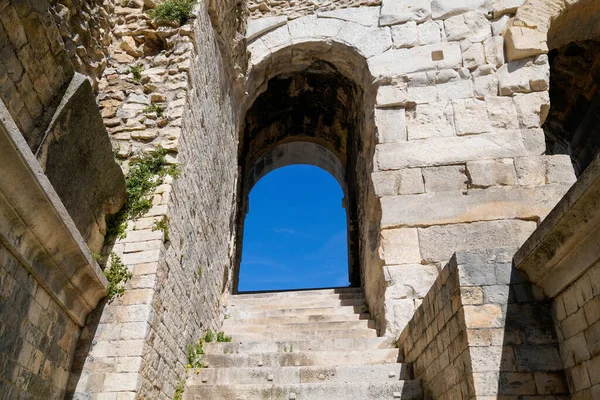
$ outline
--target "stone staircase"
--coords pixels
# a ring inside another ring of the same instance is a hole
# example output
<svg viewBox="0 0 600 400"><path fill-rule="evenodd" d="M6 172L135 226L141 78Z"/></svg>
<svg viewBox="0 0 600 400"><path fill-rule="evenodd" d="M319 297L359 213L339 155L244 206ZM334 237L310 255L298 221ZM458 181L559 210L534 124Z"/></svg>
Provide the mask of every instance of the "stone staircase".
<svg viewBox="0 0 600 400"><path fill-rule="evenodd" d="M258 399L287 400L337 400L422 399L421 381L411 380L406 365L397 363L398 351L388 339L378 337L359 288L331 289L274 293L245 294L232 296L228 308L229 318L225 320L223 331L234 338L231 343L210 343L205 345L204 363L209 366L188 378L184 398L198 400L251 400Z"/></svg>

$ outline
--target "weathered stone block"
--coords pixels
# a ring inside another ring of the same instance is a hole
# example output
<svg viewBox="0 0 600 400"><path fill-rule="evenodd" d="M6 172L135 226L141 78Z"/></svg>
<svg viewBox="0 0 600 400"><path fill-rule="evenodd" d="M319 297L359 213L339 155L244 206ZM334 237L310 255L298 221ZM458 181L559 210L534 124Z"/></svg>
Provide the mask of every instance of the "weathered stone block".
<svg viewBox="0 0 600 400"><path fill-rule="evenodd" d="M440 0L432 0L431 6L433 19L444 19L451 16L470 11L476 11L481 13L485 13L492 9L492 4L491 0L458 0L454 1Z"/></svg>
<svg viewBox="0 0 600 400"><path fill-rule="evenodd" d="M479 187L484 188L492 186L498 186L515 185L517 182L517 178L515 168L512 159L501 159L497 160L484 160L468 162L466 166L470 179L470 184L474 187Z"/></svg>
<svg viewBox="0 0 600 400"><path fill-rule="evenodd" d="M440 43L442 40L442 30L443 26L438 21L434 21L430 20L418 25L418 30L419 44L424 45Z"/></svg>
<svg viewBox="0 0 600 400"><path fill-rule="evenodd" d="M379 22L380 26L393 25L405 22L412 21L420 22L426 20L431 14L431 8L429 0L407 0L401 2L388 0L383 2L381 9L381 14Z"/></svg>
<svg viewBox="0 0 600 400"><path fill-rule="evenodd" d="M486 39L484 43L485 56L487 64L493 65L497 67L501 66L505 63L504 54L504 41L502 36L493 36L493 37Z"/></svg>
<svg viewBox="0 0 600 400"><path fill-rule="evenodd" d="M415 109L407 111L407 126L408 140L422 139L436 137L455 136L454 119L454 114L451 102L445 102L417 105Z"/></svg>
<svg viewBox="0 0 600 400"><path fill-rule="evenodd" d="M509 97L487 96L485 99L490 120L492 126L501 129L519 129L519 121L517 117L517 112L513 99Z"/></svg>
<svg viewBox="0 0 600 400"><path fill-rule="evenodd" d="M485 102L477 99L464 99L462 100L456 100L452 101L455 119L457 135L461 135L483 133L492 131L488 116Z"/></svg>
<svg viewBox="0 0 600 400"><path fill-rule="evenodd" d="M532 28L520 26L510 26L506 31L505 36L507 56L510 61L523 59L541 54L545 54L548 52L547 37L546 32Z"/></svg>
<svg viewBox="0 0 600 400"><path fill-rule="evenodd" d="M502 247L516 247L523 243L535 229L537 225L532 221L501 221L479 222L468 224L462 224L435 226L424 228L419 228L419 239L422 258L426 262L437 262L449 259L455 251L485 248Z"/></svg>
<svg viewBox="0 0 600 400"><path fill-rule="evenodd" d="M548 115L550 108L550 103L549 94L546 92L539 92L541 93L517 94L513 96L520 122L522 127L527 128L537 128L542 126Z"/></svg>
<svg viewBox="0 0 600 400"><path fill-rule="evenodd" d="M546 55L535 59L527 59L516 61L512 61L500 67L498 71L499 89L501 95L506 96L518 93L528 93L532 91L544 91L549 89L549 67Z"/></svg>
<svg viewBox="0 0 600 400"><path fill-rule="evenodd" d="M454 192L444 192L405 196L385 197L381 198L382 214L382 227L437 225L503 219L535 219L545 217L567 190L570 185L560 184L531 188L519 187L494 187L486 189L470 189L467 194L458 194Z"/></svg>
<svg viewBox="0 0 600 400"><path fill-rule="evenodd" d="M422 168L425 185L425 191L430 193L437 192L459 190L466 190L468 179L466 175L466 170L464 165L452 165L448 166Z"/></svg>
<svg viewBox="0 0 600 400"><path fill-rule="evenodd" d="M491 36L491 25L483 13L474 11L470 11L463 14L457 15L444 20L444 24L447 41L460 41L466 39L474 43L481 42Z"/></svg>
<svg viewBox="0 0 600 400"><path fill-rule="evenodd" d="M394 47L399 48L408 48L416 46L419 44L418 32L417 25L415 21L410 21L400 25L396 25L392 27L392 35Z"/></svg>
<svg viewBox="0 0 600 400"><path fill-rule="evenodd" d="M379 251L380 257L387 264L417 264L421 262L421 256L419 250L418 234L416 228L409 228L405 229L382 230L381 234L381 243Z"/></svg>
<svg viewBox="0 0 600 400"><path fill-rule="evenodd" d="M474 43L466 42L467 46L463 46L463 65L470 70L474 70L481 65L484 65L486 62L483 44L481 43Z"/></svg>
<svg viewBox="0 0 600 400"><path fill-rule="evenodd" d="M402 88L397 86L389 86L381 86L378 88L376 102L376 107L381 108L388 108L404 106L406 105L408 98L408 94L406 88Z"/></svg>
<svg viewBox="0 0 600 400"><path fill-rule="evenodd" d="M381 143L404 141L407 139L406 134L405 108L401 108L397 109L375 109L375 121L377 128L377 134L378 142Z"/></svg>

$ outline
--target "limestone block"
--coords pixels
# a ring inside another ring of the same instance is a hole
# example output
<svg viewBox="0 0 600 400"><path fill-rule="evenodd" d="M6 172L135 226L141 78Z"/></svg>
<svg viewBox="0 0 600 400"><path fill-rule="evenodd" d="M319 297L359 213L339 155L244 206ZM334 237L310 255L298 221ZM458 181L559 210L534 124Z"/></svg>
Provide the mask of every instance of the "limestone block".
<svg viewBox="0 0 600 400"><path fill-rule="evenodd" d="M503 131L495 133L458 137L431 138L426 140L411 140L406 142L382 144L376 146L375 162L378 170L404 169L402 168L453 164L481 159L498 158L508 158L542 154L545 150L545 137L542 129L526 131Z"/></svg>
<svg viewBox="0 0 600 400"><path fill-rule="evenodd" d="M360 7L356 8L345 8L322 12L317 12L317 17L322 18L331 18L351 22L370 27L377 27L379 24L379 17L380 11L378 7Z"/></svg>
<svg viewBox="0 0 600 400"><path fill-rule="evenodd" d="M504 55L504 39L500 36L496 36L489 38L484 41L484 47L485 53L486 63L498 67L502 66L505 62Z"/></svg>
<svg viewBox="0 0 600 400"><path fill-rule="evenodd" d="M379 21L379 26L393 25L411 21L421 22L427 19L431 16L431 8L429 0L405 0L401 1L395 0L384 0L381 9L381 13Z"/></svg>
<svg viewBox="0 0 600 400"><path fill-rule="evenodd" d="M471 11L448 18L444 22L446 37L448 41L461 41L466 39L474 43L482 41L492 36L491 25L483 13L475 11Z"/></svg>
<svg viewBox="0 0 600 400"><path fill-rule="evenodd" d="M379 143L384 143L402 141L407 140L406 133L405 108L398 108L396 109L375 109L375 121L377 128L377 137Z"/></svg>
<svg viewBox="0 0 600 400"><path fill-rule="evenodd" d="M577 179L574 172L573 164L569 155L549 155L545 157L546 171L546 184L561 183L565 183L570 184L574 183Z"/></svg>
<svg viewBox="0 0 600 400"><path fill-rule="evenodd" d="M531 156L529 157L518 157L514 159L514 163L517 176L517 184L524 186L538 186L546 184L546 169L543 157L539 156L535 157Z"/></svg>
<svg viewBox="0 0 600 400"><path fill-rule="evenodd" d="M407 124L408 140L422 139L434 137L455 136L454 117L452 105L449 101L445 102L417 105L415 109L408 112L407 119Z"/></svg>
<svg viewBox="0 0 600 400"><path fill-rule="evenodd" d="M476 12L486 13L492 9L492 0L454 0L450 1L446 0L432 0L431 6L433 19L444 19L448 17L470 11L478 11Z"/></svg>
<svg viewBox="0 0 600 400"><path fill-rule="evenodd" d="M465 48L463 47L463 64L467 69L473 70L482 65L486 63L485 55L484 51L484 47L482 43L470 43L469 41L469 46Z"/></svg>
<svg viewBox="0 0 600 400"><path fill-rule="evenodd" d="M462 55L459 43L440 43L440 44L421 46L408 49L394 49L373 57L368 60L369 68L374 76L379 77L394 76L428 70L461 68L462 64Z"/></svg>
<svg viewBox="0 0 600 400"><path fill-rule="evenodd" d="M504 327L504 322L505 318L503 316L501 305L489 304L485 304L483 305L468 305L464 306L465 322L467 327L476 329L481 328L500 328ZM497 385L497 376L496 374L494 384Z"/></svg>
<svg viewBox="0 0 600 400"><path fill-rule="evenodd" d="M415 21L410 21L403 24L397 25L392 26L392 35L394 47L399 48L408 48L416 46L419 44L418 32L417 25Z"/></svg>
<svg viewBox="0 0 600 400"><path fill-rule="evenodd" d="M474 75L473 80L473 88L475 96L479 99L483 99L487 96L498 96L498 81L497 77L495 73L491 73L486 75Z"/></svg>
<svg viewBox="0 0 600 400"><path fill-rule="evenodd" d="M325 18L319 18L316 20L316 24L314 28L314 33L315 37L320 38L330 38L335 37L345 28L349 25L353 25L341 19ZM310 38L307 39L310 41Z"/></svg>
<svg viewBox="0 0 600 400"><path fill-rule="evenodd" d="M129 55L133 57L140 57L144 55L143 50L139 48L138 47L134 39L130 36L125 36L120 40L122 40L119 47Z"/></svg>
<svg viewBox="0 0 600 400"><path fill-rule="evenodd" d="M467 168L472 187L487 188L485 187L496 186L515 185L517 181L516 171L512 159L501 159L497 160L483 160L467 162Z"/></svg>
<svg viewBox="0 0 600 400"><path fill-rule="evenodd" d="M292 42L292 37L290 36L291 24L288 24L275 29L268 32L260 37L260 39L265 45L269 50L272 53L282 48L289 46Z"/></svg>
<svg viewBox="0 0 600 400"><path fill-rule="evenodd" d="M344 27L339 33L336 38L354 47L366 58L370 58L377 55L388 54L386 51L392 47L392 37L390 27L374 28L366 28L356 24L346 23Z"/></svg>
<svg viewBox="0 0 600 400"><path fill-rule="evenodd" d="M316 15L309 15L289 21L287 24L292 42L294 43L298 43L308 38L315 38L315 30L317 23L317 19L318 19ZM284 26L278 29L285 29L287 27ZM360 26L356 26L359 30Z"/></svg>
<svg viewBox="0 0 600 400"><path fill-rule="evenodd" d="M430 20L418 25L418 30L419 44L424 45L440 43L442 39L442 27L441 23L437 21Z"/></svg>
<svg viewBox="0 0 600 400"><path fill-rule="evenodd" d="M436 86L429 85L427 86L408 86L408 98L409 102L419 104L425 104L437 101L438 95Z"/></svg>
<svg viewBox="0 0 600 400"><path fill-rule="evenodd" d="M506 14L513 14L518 10L516 9L523 4L525 0L492 0L493 12L494 17L499 17Z"/></svg>
<svg viewBox="0 0 600 400"><path fill-rule="evenodd" d="M391 86L385 85L378 88L376 100L376 108L385 108L394 107L405 106L408 100L408 93L406 88L395 86Z"/></svg>
<svg viewBox="0 0 600 400"><path fill-rule="evenodd" d="M415 308L414 300L410 298L398 299L386 299L384 303L385 311L386 331L384 336L393 337L398 337L413 317Z"/></svg>
<svg viewBox="0 0 600 400"><path fill-rule="evenodd" d="M510 26L507 30L504 36L506 44L507 59L511 61L519 60L538 55L548 53L547 36L546 32L522 26Z"/></svg>
<svg viewBox="0 0 600 400"><path fill-rule="evenodd" d="M550 72L546 55L536 59L528 59L516 61L511 61L499 68L498 73L499 86L501 95L511 95L515 93L528 93L532 91L546 91L549 87L549 82Z"/></svg>
<svg viewBox="0 0 600 400"><path fill-rule="evenodd" d="M382 228L403 227L461 223L507 219L536 219L545 217L571 185L565 184L555 184L531 188L515 186L499 187L491 187L487 189L471 189L465 195L458 192L443 192L406 196L383 197L381 201L382 215L381 222Z"/></svg>
<svg viewBox="0 0 600 400"><path fill-rule="evenodd" d="M460 77L459 80L455 80L437 85L436 89L437 93L437 100L441 102L451 100L472 98L474 93L473 83L472 83L471 79L466 79L460 80Z"/></svg>
<svg viewBox="0 0 600 400"><path fill-rule="evenodd" d="M489 118L492 126L496 128L505 129L519 129L519 122L517 117L517 111L511 97L504 97L490 96L485 98Z"/></svg>
<svg viewBox="0 0 600 400"><path fill-rule="evenodd" d="M438 269L433 265L410 264L406 265L383 266L384 278L387 284L386 295L386 299L395 300L409 298L424 298L434 282L438 275Z"/></svg>
<svg viewBox="0 0 600 400"><path fill-rule="evenodd" d="M488 117L486 103L483 101L476 99L464 99L460 100L452 100L455 119L457 135L477 134L491 131L491 126Z"/></svg>
<svg viewBox="0 0 600 400"><path fill-rule="evenodd" d="M548 92L535 92L537 93L521 94L515 94L513 98L516 108L521 126L525 128L537 128L542 126L546 119L550 109L550 101Z"/></svg>
<svg viewBox="0 0 600 400"><path fill-rule="evenodd" d="M421 262L421 258L419 250L418 235L416 228L407 228L405 229L394 229L381 231L381 243L379 249L379 256L387 264L412 264Z"/></svg>
<svg viewBox="0 0 600 400"><path fill-rule="evenodd" d="M269 48L263 40L257 39L248 45L248 50L250 53L249 65L258 65L261 61L270 59L271 52Z"/></svg>
<svg viewBox="0 0 600 400"><path fill-rule="evenodd" d="M452 165L436 167L428 167L422 169L426 192L431 193L446 191L453 191L466 190L468 178L467 178L465 166L461 164L462 165Z"/></svg>
<svg viewBox="0 0 600 400"><path fill-rule="evenodd" d="M492 21L491 22L492 28L492 32L493 36L504 36L504 35L509 23L512 19L510 15L504 15Z"/></svg>
<svg viewBox="0 0 600 400"><path fill-rule="evenodd" d="M249 42L272 30L277 28L287 23L287 16L271 16L269 17L265 17L258 19L252 19L248 20L246 35L247 42Z"/></svg>
<svg viewBox="0 0 600 400"><path fill-rule="evenodd" d="M396 171L383 171L373 172L371 175L376 195L381 197L386 196L402 194L416 194L424 192L424 184L421 169L419 168L410 168Z"/></svg>

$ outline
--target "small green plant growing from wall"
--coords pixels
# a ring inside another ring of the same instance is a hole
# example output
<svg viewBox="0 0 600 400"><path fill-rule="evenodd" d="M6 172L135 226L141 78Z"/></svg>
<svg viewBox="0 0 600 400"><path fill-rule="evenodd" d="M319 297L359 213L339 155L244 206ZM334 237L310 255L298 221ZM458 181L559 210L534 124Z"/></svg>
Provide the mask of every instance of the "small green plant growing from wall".
<svg viewBox="0 0 600 400"><path fill-rule="evenodd" d="M180 379L177 384L175 388L175 391L173 396L173 400L181 400L183 399L183 395L185 388L185 379Z"/></svg>
<svg viewBox="0 0 600 400"><path fill-rule="evenodd" d="M156 113L157 117L162 117L164 112L164 107L159 104L154 103L152 104L147 106L143 109L143 113L148 114L152 113Z"/></svg>
<svg viewBox="0 0 600 400"><path fill-rule="evenodd" d="M163 217L160 221L155 221L153 227L152 226L152 231L156 231L158 230L162 231L164 235L164 239L163 240L165 243L169 241L169 228L168 221L169 221L167 216L163 216Z"/></svg>
<svg viewBox="0 0 600 400"><path fill-rule="evenodd" d="M127 281L132 278L133 274L128 269L118 256L112 253L110 259L110 264L104 271L106 277L108 281L108 299L112 300L123 295L125 289L124 286Z"/></svg>
<svg viewBox="0 0 600 400"><path fill-rule="evenodd" d="M196 0L166 0L155 7L155 8L148 11L148 15L155 21L175 21L182 25L186 23L190 19Z"/></svg>
<svg viewBox="0 0 600 400"><path fill-rule="evenodd" d="M205 353L203 349L203 346L205 342L204 338L202 336L195 345L191 344L188 345L187 358L188 363L186 368L204 368L205 366L202 361L202 357Z"/></svg>
<svg viewBox="0 0 600 400"><path fill-rule="evenodd" d="M210 343L214 341L215 340L215 336L213 332L210 330L209 330L205 333L204 337L204 341L207 343Z"/></svg>
<svg viewBox="0 0 600 400"><path fill-rule="evenodd" d="M137 82L139 82L141 79L141 74L143 70L143 67L140 65L134 65L129 68L127 72L128 73L132 74L133 79Z"/></svg>
<svg viewBox="0 0 600 400"><path fill-rule="evenodd" d="M152 195L154 191L159 185L163 183L166 176L171 176L174 178L178 178L180 174L180 170L179 166L173 165L168 165L166 161L167 150L161 147L159 147L149 152L141 154L130 162L130 169L126 179L126 202L119 212L106 217L107 229L107 237L115 236L120 239L126 237L126 230L128 221L134 221L141 217L151 209L152 205Z"/></svg>
<svg viewBox="0 0 600 400"><path fill-rule="evenodd" d="M216 338L217 342L222 342L220 343L226 342L230 342L232 341L232 337L227 335L222 331L220 332L218 332Z"/></svg>

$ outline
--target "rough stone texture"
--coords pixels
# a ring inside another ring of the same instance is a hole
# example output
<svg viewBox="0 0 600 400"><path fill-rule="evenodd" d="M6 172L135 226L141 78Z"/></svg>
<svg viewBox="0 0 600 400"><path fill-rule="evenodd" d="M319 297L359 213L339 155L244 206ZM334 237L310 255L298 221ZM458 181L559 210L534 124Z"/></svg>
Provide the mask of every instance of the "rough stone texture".
<svg viewBox="0 0 600 400"><path fill-rule="evenodd" d="M400 360L413 363L415 376L423 380L424 391L426 398L440 398L445 396L454 399L461 399L524 395L547 400L568 394L551 316L549 303L538 288L530 283L525 276L514 269L511 264L512 250L501 249L484 251L457 252L444 268L397 341L401 349Z"/></svg>
<svg viewBox="0 0 600 400"><path fill-rule="evenodd" d="M101 116L98 111L89 81L82 75L76 74L70 84L49 126L38 157L45 172L90 248L99 255L103 246L106 233L105 214L115 214L125 202L125 182L122 172L115 161L111 145Z"/></svg>
<svg viewBox="0 0 600 400"><path fill-rule="evenodd" d="M0 6L0 98L6 105L9 111L33 152L36 153L42 141L47 126L74 72L73 66L66 51L58 29L49 10L49 3L45 0L40 0L33 5L28 1L4 1Z"/></svg>
<svg viewBox="0 0 600 400"><path fill-rule="evenodd" d="M248 9L250 13L250 18L254 19L277 15L283 15L290 19L294 19L302 16L307 15L334 10L345 9L352 7L379 6L383 2L380 0L352 0L330 1L320 1L300 0L292 2L285 1L269 0L265 1L261 0L248 0Z"/></svg>
<svg viewBox="0 0 600 400"><path fill-rule="evenodd" d="M0 245L0 392L4 398L37 398L42 399L63 398L73 356L80 328L50 296L45 290L4 245Z"/></svg>

